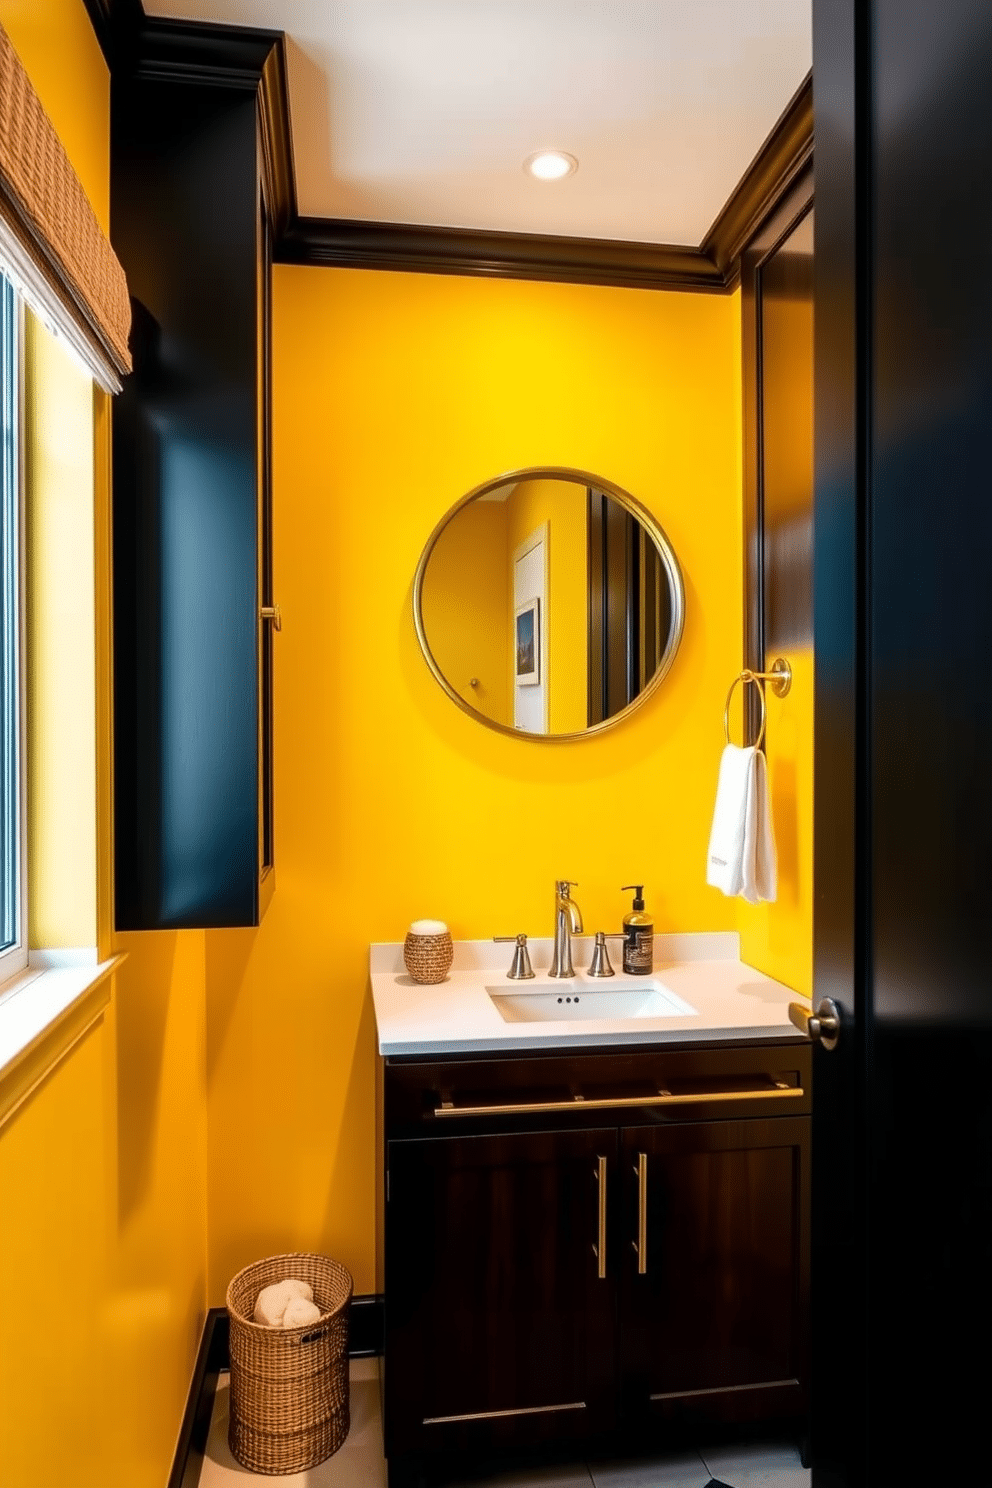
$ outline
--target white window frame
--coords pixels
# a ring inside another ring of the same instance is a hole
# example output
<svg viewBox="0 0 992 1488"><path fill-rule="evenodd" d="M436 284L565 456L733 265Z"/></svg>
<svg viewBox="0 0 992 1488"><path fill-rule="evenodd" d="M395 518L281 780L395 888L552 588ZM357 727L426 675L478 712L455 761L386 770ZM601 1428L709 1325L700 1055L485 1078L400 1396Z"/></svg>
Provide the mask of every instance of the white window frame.
<svg viewBox="0 0 992 1488"><path fill-rule="evenodd" d="M7 281L0 285L0 292L10 296L12 326L13 398L12 420L13 448L11 461L14 490L9 496L0 480L0 501L12 500L17 507L13 530L15 549L12 565L12 610L16 629L12 732L14 788L14 905L15 933L13 942L0 952L0 986L25 969L28 963L28 885L26 784L27 764L25 709L26 686L25 605L25 518L23 452L24 341L21 299L15 288ZM6 450L0 450L0 459L6 460ZM0 348L0 355L6 355L6 348ZM0 637L3 619L0 615Z"/></svg>

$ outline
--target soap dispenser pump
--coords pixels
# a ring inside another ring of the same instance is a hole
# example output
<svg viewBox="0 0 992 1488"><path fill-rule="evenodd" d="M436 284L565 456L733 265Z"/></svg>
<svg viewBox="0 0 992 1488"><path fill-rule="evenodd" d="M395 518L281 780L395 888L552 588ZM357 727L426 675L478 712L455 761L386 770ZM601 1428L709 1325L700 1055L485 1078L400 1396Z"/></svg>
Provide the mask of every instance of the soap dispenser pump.
<svg viewBox="0 0 992 1488"><path fill-rule="evenodd" d="M624 891L634 890L633 908L623 919L623 971L629 975L649 975L653 968L653 918L645 912L645 902L643 896L643 885L622 886Z"/></svg>

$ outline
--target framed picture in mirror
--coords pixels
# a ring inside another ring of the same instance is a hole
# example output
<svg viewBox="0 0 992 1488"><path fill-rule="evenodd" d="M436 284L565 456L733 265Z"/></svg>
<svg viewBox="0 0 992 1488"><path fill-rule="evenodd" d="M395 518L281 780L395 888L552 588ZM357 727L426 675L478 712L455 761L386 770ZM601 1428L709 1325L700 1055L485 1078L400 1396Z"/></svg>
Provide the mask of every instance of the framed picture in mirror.
<svg viewBox="0 0 992 1488"><path fill-rule="evenodd" d="M540 642L540 599L534 598L515 611L516 646L515 651L515 680L518 686L539 685L541 669Z"/></svg>

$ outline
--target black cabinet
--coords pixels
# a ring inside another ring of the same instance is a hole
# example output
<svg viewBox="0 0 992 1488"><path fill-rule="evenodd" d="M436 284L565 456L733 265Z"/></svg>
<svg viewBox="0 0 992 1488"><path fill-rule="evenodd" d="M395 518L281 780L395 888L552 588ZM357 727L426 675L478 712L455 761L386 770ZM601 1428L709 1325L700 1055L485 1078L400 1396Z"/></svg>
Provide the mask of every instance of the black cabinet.
<svg viewBox="0 0 992 1488"><path fill-rule="evenodd" d="M385 1175L384 1274L386 1316L384 1422L391 1481L400 1482L437 1462L550 1448L597 1450L617 1441L662 1442L680 1427L803 1417L807 1404L809 1048L783 1044L704 1050L386 1062L384 1070Z"/></svg>
<svg viewBox="0 0 992 1488"><path fill-rule="evenodd" d="M272 623L262 615L271 605L269 402L270 214L260 130L260 80L275 43L270 33L250 33L231 70L223 32L151 20L144 25L133 68L114 71L112 99L112 236L132 293L134 370L113 410L114 665L116 922L122 930L257 924L272 883L271 739Z"/></svg>

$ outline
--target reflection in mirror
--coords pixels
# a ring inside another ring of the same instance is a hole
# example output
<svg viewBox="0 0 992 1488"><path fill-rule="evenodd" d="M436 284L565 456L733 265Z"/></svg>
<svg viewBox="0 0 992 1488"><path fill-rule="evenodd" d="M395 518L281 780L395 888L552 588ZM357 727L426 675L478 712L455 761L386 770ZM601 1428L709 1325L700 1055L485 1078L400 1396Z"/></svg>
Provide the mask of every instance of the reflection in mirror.
<svg viewBox="0 0 992 1488"><path fill-rule="evenodd" d="M573 737L612 722L656 685L668 670L681 637L684 604L681 577L673 551L657 523L636 501L618 488L584 472L550 469L518 472L483 485L459 503L432 534L420 562L415 585L415 614L420 640L431 668L450 696L494 727L539 736Z"/></svg>

